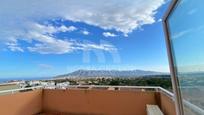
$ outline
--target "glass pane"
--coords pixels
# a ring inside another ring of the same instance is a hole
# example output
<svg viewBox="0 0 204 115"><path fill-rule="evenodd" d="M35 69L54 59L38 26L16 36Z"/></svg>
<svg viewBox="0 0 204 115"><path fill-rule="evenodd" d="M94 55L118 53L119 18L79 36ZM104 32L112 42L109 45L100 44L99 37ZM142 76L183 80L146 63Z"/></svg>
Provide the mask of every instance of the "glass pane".
<svg viewBox="0 0 204 115"><path fill-rule="evenodd" d="M185 115L204 115L203 111L204 107L204 18L204 10L203 3L204 5L204 0L180 0L168 20L168 23L170 34L171 47L173 52L174 63L174 67L176 68L179 81L179 87L181 90L181 95L183 100L184 110Z"/></svg>

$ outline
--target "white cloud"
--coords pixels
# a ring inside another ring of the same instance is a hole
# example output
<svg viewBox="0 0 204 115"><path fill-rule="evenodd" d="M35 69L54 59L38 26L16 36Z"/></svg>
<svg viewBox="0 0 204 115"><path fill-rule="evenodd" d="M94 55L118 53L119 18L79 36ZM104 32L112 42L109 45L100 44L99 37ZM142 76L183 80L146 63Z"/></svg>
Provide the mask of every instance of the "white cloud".
<svg viewBox="0 0 204 115"><path fill-rule="evenodd" d="M51 65L49 64L45 64L41 63L43 64L38 64L39 67L43 69L52 69L55 68Z"/></svg>
<svg viewBox="0 0 204 115"><path fill-rule="evenodd" d="M197 12L197 9L192 9L186 13L189 15L192 15Z"/></svg>
<svg viewBox="0 0 204 115"><path fill-rule="evenodd" d="M37 23L30 22L24 27L26 27L26 31L20 30L18 32L16 31L13 32L17 34L12 34L12 32L8 31L9 32L11 36L8 36L6 37L10 39L1 39L2 42L5 43L5 44L9 50L14 51L18 51L23 52L26 50L31 51L29 52L34 52L42 54L63 54L72 52L76 50L95 50L93 49L108 51L112 51L114 48L115 47L111 45L101 44L79 43L79 41L73 41L66 39L63 40L53 35L56 33L63 32L67 31L65 32L76 31L74 30L78 29L73 26L67 27L63 25L58 27L57 27L50 25L45 25ZM18 40L27 42L30 45L27 47L22 47L20 46L22 45L18 44Z"/></svg>
<svg viewBox="0 0 204 115"><path fill-rule="evenodd" d="M108 37L116 37L117 35L113 33L109 32L103 32L103 36Z"/></svg>
<svg viewBox="0 0 204 115"><path fill-rule="evenodd" d="M76 50L86 51L89 50L101 50L110 52L113 51L117 51L117 47L116 49L113 45L107 44L95 44L83 43L79 43L68 41L62 41L58 42L49 44L34 44L36 45L32 47L28 47L28 50L32 52L37 52L41 54L62 54L69 53Z"/></svg>
<svg viewBox="0 0 204 115"><path fill-rule="evenodd" d="M118 49L113 46L114 45L108 44L104 44L104 43L97 45L98 44L89 43L86 43L82 44L77 44L77 46L79 49L86 50L98 50L111 51L115 51Z"/></svg>
<svg viewBox="0 0 204 115"><path fill-rule="evenodd" d="M184 29L184 30L173 33L172 37L173 39L182 38L185 36L191 34L192 35L194 35L190 33L194 33L195 35L195 31L197 33L202 33L204 30L204 26L199 26L197 27L192 27L189 29Z"/></svg>
<svg viewBox="0 0 204 115"><path fill-rule="evenodd" d="M172 37L173 39L180 38L192 31L192 29L189 29L185 30L178 32L174 34L173 35Z"/></svg>
<svg viewBox="0 0 204 115"><path fill-rule="evenodd" d="M54 38L49 38L53 40L51 42L47 41L37 44L36 44L33 46L32 47L28 47L28 50L32 52L37 52L43 54L62 54L69 53L73 51L72 45L73 45L72 43L68 41L58 40Z"/></svg>
<svg viewBox="0 0 204 115"><path fill-rule="evenodd" d="M28 47L28 50L32 52L37 52L43 54L62 54L69 53L76 50L91 50L96 49L100 50L109 51L115 50L114 47L114 46L107 44L97 44L91 43L93 44L87 43L80 43L76 41L66 40L62 40L52 35L55 33L61 31L63 31L58 28L53 29L51 29L55 27L51 26L46 26L38 24L33 24L36 25L41 25L36 27L44 27L42 28L36 28L32 29L24 35L22 36L26 36L28 42L29 41L36 41L41 43L37 43L32 46ZM42 29L42 31L38 31L41 29ZM49 29L44 29L47 28ZM34 27L33 25L32 27Z"/></svg>
<svg viewBox="0 0 204 115"><path fill-rule="evenodd" d="M158 18L158 22L161 22L162 21L161 17L159 20Z"/></svg>
<svg viewBox="0 0 204 115"><path fill-rule="evenodd" d="M9 49L11 49L9 50L16 52L14 51L24 52L24 50L20 47L19 47L17 43L6 43L6 44L8 48Z"/></svg>
<svg viewBox="0 0 204 115"><path fill-rule="evenodd" d="M20 0L16 1L8 0L0 0L0 14L1 20L8 21L14 20L22 21L31 20L36 20L52 18L62 18L65 20L69 20L83 22L92 25L100 27L104 29L114 29L121 32L126 33L126 34L143 25L147 24L151 24L155 22L154 16L157 10L161 5L165 3L165 0L124 0L101 0L96 2L96 0L91 0L87 1L81 0L51 0L53 1L45 0L39 0L41 1L33 0Z"/></svg>
<svg viewBox="0 0 204 115"><path fill-rule="evenodd" d="M10 40L6 41L5 42L6 45L8 49L9 49L12 51L18 51L23 52L25 49L31 52L36 52L42 54L63 54L72 52L76 50L99 50L110 51L117 50L113 45L107 44L81 43L80 42L66 39L63 40L54 36L55 33L67 31L71 31L74 29L65 29L63 25L59 27L55 27L51 25L44 25L36 23L29 23L28 30L25 32L21 32L16 35L18 36L11 37ZM18 40L25 41L29 44L31 45L23 49L18 43ZM21 38L22 35L25 38ZM72 27L71 25L69 28ZM63 26L63 30L62 28Z"/></svg>
<svg viewBox="0 0 204 115"><path fill-rule="evenodd" d="M1 0L0 3L0 45L8 43L13 43L16 45L7 45L7 47L13 51L22 51L26 50L22 48L19 41L25 41L31 44L27 49L33 52L37 52L45 54L51 53L58 54L68 53L75 50L74 46L72 42L67 40L61 40L53 35L54 33L75 31L77 28L73 26L67 27L64 25L56 27L49 25L43 25L38 23L48 20L59 19L72 21L77 22L82 22L94 26L99 27L105 30L115 30L121 32L126 36L130 33L135 29L139 28L144 25L149 24L153 24L155 21L154 15L156 14L158 8L163 4L164 4L165 0L101 0L87 0L89 1L81 0L42 0L15 0L17 1L9 0ZM98 45L101 47L95 47L91 45L90 48L107 49L102 45Z"/></svg>
<svg viewBox="0 0 204 115"><path fill-rule="evenodd" d="M77 30L77 28L73 26L67 27L63 25L59 27L58 30L58 31L65 32L69 32Z"/></svg>
<svg viewBox="0 0 204 115"><path fill-rule="evenodd" d="M89 31L85 30L84 31L83 29L82 34L87 35L91 34L90 33Z"/></svg>
<svg viewBox="0 0 204 115"><path fill-rule="evenodd" d="M61 32L71 32L77 30L77 28L73 26L70 26L68 27L64 25L62 25L58 27L57 27L50 25L44 25L36 23L29 23L30 28L27 28L32 30L33 29L38 32L44 34L49 34Z"/></svg>

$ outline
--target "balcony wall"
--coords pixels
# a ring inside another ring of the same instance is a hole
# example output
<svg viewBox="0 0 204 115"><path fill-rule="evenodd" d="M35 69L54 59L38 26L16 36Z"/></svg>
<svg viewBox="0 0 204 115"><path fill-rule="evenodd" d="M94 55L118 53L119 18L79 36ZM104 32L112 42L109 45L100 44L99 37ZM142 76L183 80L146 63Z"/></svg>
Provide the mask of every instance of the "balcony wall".
<svg viewBox="0 0 204 115"><path fill-rule="evenodd" d="M155 93L153 92L125 91L121 91L99 90L44 90L43 95L43 111L47 113L54 112L60 112L65 113L76 114L101 115L146 115L146 104L156 104L155 97Z"/></svg>
<svg viewBox="0 0 204 115"><path fill-rule="evenodd" d="M159 104L162 111L165 115L176 115L176 111L175 104L171 97L168 96L163 93L160 93L160 104Z"/></svg>
<svg viewBox="0 0 204 115"><path fill-rule="evenodd" d="M175 115L174 104L170 97L158 92L148 91L142 91L108 90L98 90L94 89L90 90L70 89L69 90L55 89L44 89L42 90L38 90L26 92L12 94L8 95L0 96L0 115L36 115L39 113L50 113L60 115L68 114L75 115L146 115L146 104L156 104L160 106L165 115Z"/></svg>
<svg viewBox="0 0 204 115"><path fill-rule="evenodd" d="M36 90L34 91L24 92L12 94L0 96L0 115L33 115L38 113L42 111L42 90Z"/></svg>

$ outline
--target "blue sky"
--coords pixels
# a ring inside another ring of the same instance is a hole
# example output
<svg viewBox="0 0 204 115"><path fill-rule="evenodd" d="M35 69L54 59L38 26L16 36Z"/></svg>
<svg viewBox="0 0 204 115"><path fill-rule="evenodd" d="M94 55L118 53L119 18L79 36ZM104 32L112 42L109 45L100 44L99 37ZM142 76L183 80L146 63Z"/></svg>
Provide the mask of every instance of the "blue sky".
<svg viewBox="0 0 204 115"><path fill-rule="evenodd" d="M177 67L177 71L182 73L185 72L203 72L204 70L204 65L203 61L204 57L203 53L204 49L204 45L203 44L204 40L203 38L204 34L203 13L204 8L203 7L202 3L204 3L204 1L200 0L198 4L198 2L188 1L181 1L178 6L169 19L169 25L172 38L171 38L173 45L173 49L177 49L173 51L174 55L174 59L176 63L175 63Z"/></svg>
<svg viewBox="0 0 204 115"><path fill-rule="evenodd" d="M164 34L163 32L161 19L169 3L164 0L125 0L103 0L95 2L95 0L86 1L80 0L69 0L71 1L62 0L58 1L54 0L48 2L47 0L38 1L34 0L29 1L25 0L20 0L15 3L11 0L2 0L0 3L0 55L0 78L17 77L41 77L50 76L67 73L79 69L114 69L129 70L138 69L158 71L168 72L168 60L166 50Z"/></svg>

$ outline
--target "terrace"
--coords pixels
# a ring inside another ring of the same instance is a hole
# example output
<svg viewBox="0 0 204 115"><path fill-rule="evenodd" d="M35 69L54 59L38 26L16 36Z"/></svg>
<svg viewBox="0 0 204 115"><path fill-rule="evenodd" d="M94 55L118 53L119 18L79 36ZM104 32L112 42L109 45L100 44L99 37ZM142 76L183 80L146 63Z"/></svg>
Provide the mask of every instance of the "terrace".
<svg viewBox="0 0 204 115"><path fill-rule="evenodd" d="M80 65L79 60L80 54L76 59L76 54L70 55L52 56L58 54L69 54L75 51L80 52L84 52L81 64L89 62L98 69L98 65L108 65L112 63L102 58L111 56L105 54L111 53L114 62L121 62L119 56L123 55L123 61L120 66L123 68L130 68L126 65L136 65L143 61L145 65L149 64L150 66L160 67L163 63L164 58L160 55L162 47L157 47L163 44L159 38L162 31L165 33L169 65L174 94L160 87L132 86L69 86L58 88L55 83L46 87L41 86L26 88L20 88L15 85L0 84L0 114L3 115L147 115L204 115L204 92L203 88L204 80L204 66L203 61L204 57L203 53L204 47L203 16L204 18L203 7L204 1L174 0L168 5L170 5L163 18L156 13L163 11L167 6L164 0L149 0L148 3L140 1L134 1L129 0L124 3L119 1L115 2L97 1L97 5L94 1L77 2L69 1L57 2L53 1L41 2L19 1L10 3L5 0L1 4L3 13L0 12L1 18L1 28L0 33L2 45L2 62L1 69L2 76L27 76L27 72L30 72L30 76L45 72L50 73L54 72L51 68L60 65L61 67L55 70L63 68L69 68L73 69L75 65ZM148 27L145 32L140 35L137 31L146 25L152 25L152 27ZM109 39L103 42L107 37L130 38L128 42L117 39ZM92 61L88 60L91 56L89 51L93 51L96 55L97 59ZM15 52L25 52L25 57L21 60ZM53 60L60 60L60 63L53 66ZM39 10L39 6L46 6L46 7ZM37 65L35 60L42 60ZM159 27L163 23L163 30ZM69 63L70 60L78 63ZM90 76L99 76L97 73ZM44 54L52 54L49 57ZM66 35L74 36L73 38ZM159 52L151 52L155 50ZM138 38L145 38L143 40ZM86 42L83 41L90 40Z"/></svg>
<svg viewBox="0 0 204 115"><path fill-rule="evenodd" d="M166 90L160 87L151 87L129 86L70 86L65 89L49 89L45 88L38 86L40 87L35 87L20 89L1 91L0 102L0 108L1 114L6 115L147 115L146 105L157 105L165 115L176 115L174 103L173 94Z"/></svg>

